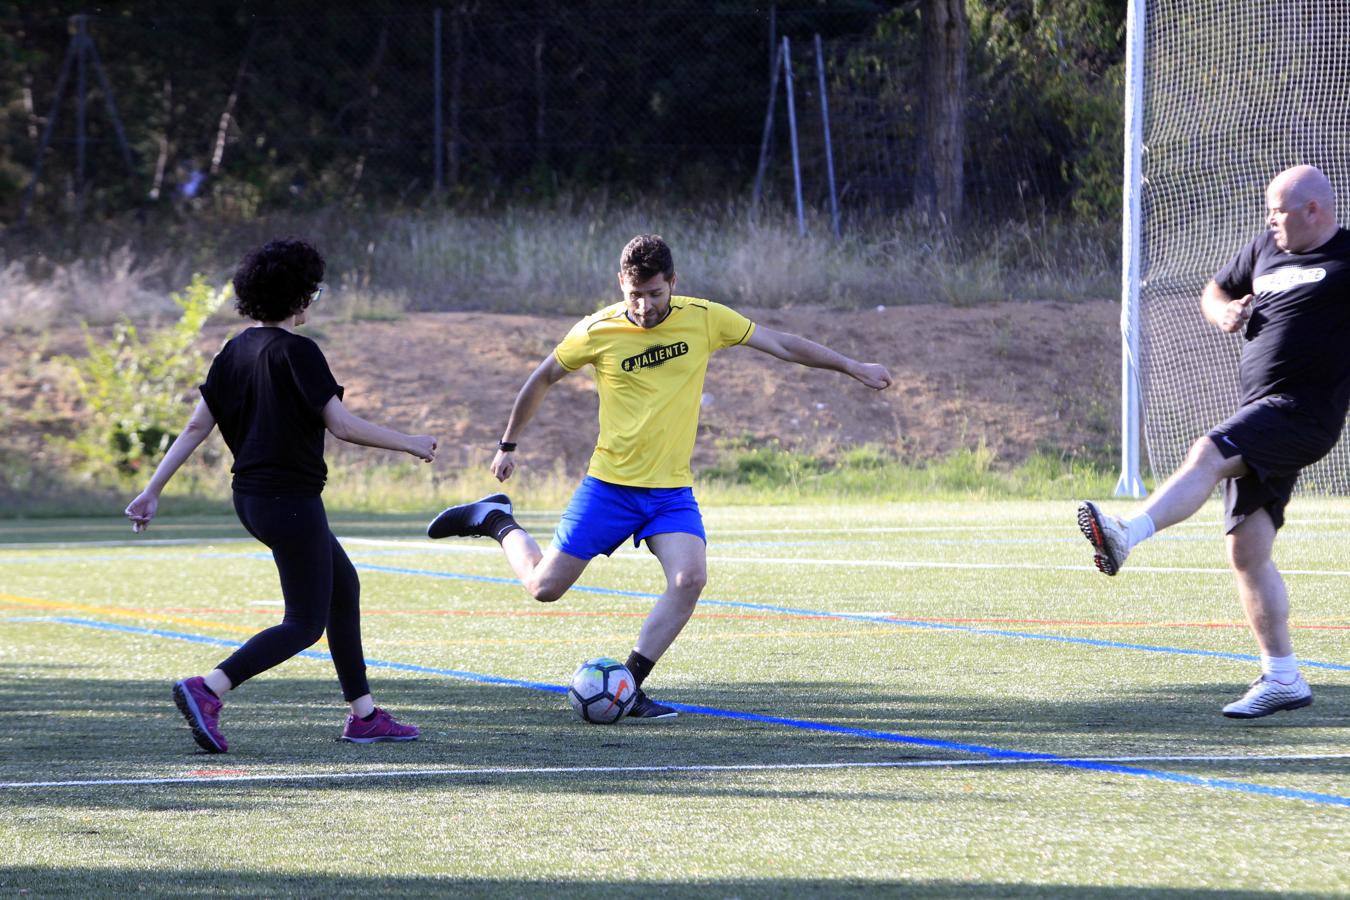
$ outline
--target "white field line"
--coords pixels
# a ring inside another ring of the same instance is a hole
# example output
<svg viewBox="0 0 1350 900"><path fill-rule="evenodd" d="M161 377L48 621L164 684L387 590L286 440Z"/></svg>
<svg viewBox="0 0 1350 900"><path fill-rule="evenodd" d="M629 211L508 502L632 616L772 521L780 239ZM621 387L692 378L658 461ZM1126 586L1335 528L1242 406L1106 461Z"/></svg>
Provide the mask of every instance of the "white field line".
<svg viewBox="0 0 1350 900"><path fill-rule="evenodd" d="M968 524L854 527L845 525L834 527L798 527L788 524L774 528L745 529L718 527L708 529L718 535L796 534L869 533L908 533L990 531L1044 531L1077 533L1076 524L1070 524L1066 529L1062 522L1008 524L1000 523L992 525L988 521ZM1286 518L1284 527L1350 525L1350 518L1335 517L1306 519ZM1168 532L1190 529L1213 530L1220 526L1220 521L1200 518L1169 526Z"/></svg>
<svg viewBox="0 0 1350 900"><path fill-rule="evenodd" d="M878 568L898 570L936 569L941 570L999 570L1096 572L1095 566L1033 563L995 562L953 562L949 561L784 557L754 557L709 555L706 561L740 564L762 564L790 566ZM437 545L402 540L339 537L343 545L395 548L430 553L498 555L500 548L457 545ZM1231 569L1216 567L1195 567L1130 565L1129 571L1138 573L1231 575ZM193 545L203 542L189 539L155 541L106 541L81 543L79 547L130 547L156 543L162 546ZM1282 569L1284 575L1317 576L1339 578L1350 577L1350 570ZM609 559L629 561L647 561L651 555L625 546ZM36 544L8 545L0 544L0 551L12 549L71 549L71 544ZM215 540L209 543L256 543L252 538Z"/></svg>
<svg viewBox="0 0 1350 900"><path fill-rule="evenodd" d="M215 783L246 783L403 778L595 774L632 774L749 772L860 769L926 768L1026 765L1052 765L1074 762L1119 764L1173 762L1239 763L1262 762L1319 761L1350 758L1350 754L1295 754L1250 756L1194 755L1090 757L1054 757L1047 759L987 759L870 761L763 764L616 766L453 768L402 770L346 771L249 775L213 774L157 778L91 779L27 782L0 782L0 790L102 786L128 786Z"/></svg>
<svg viewBox="0 0 1350 900"><path fill-rule="evenodd" d="M1088 565L1057 565L1036 563L972 562L784 557L754 557L709 555L707 561L747 564L862 567L900 569L1005 570L1096 572L1096 567ZM433 545L412 541L342 537L342 544L420 549L431 551L450 550L457 552L500 554L500 549L494 546L481 548L450 545ZM1130 565L1127 571L1157 574L1181 573L1231 575L1231 569L1218 567L1153 566ZM1281 569L1281 574L1335 577L1350 577L1350 570ZM648 560L650 554L634 551L616 553L611 559Z"/></svg>
<svg viewBox="0 0 1350 900"><path fill-rule="evenodd" d="M438 552L462 554L502 554L499 546L494 543L483 545L478 541L473 544L451 543L433 543L428 540L384 539L339 536L339 541L345 545L412 549L434 553Z"/></svg>
<svg viewBox="0 0 1350 900"><path fill-rule="evenodd" d="M763 529L714 528L716 535L785 535L803 536L837 534L955 533L990 530L988 522L952 525L797 527L790 525ZM255 543L250 537L190 538L166 539L129 537L124 539L86 541L0 542L0 550L23 549L68 549L74 546L82 547L167 546L206 543ZM432 543L426 539L415 541L397 539L349 538L340 538L345 543L410 547L419 547L426 550L468 553L497 553L496 547L480 547L451 543ZM1051 532L1075 532L1076 527L1064 528L1058 523L1039 524L997 524L996 531ZM1285 526L1311 526L1350 525L1350 518L1332 518L1316 519L1285 519ZM1210 530L1216 527L1217 522L1192 520L1171 526L1168 530L1173 532L1187 529ZM29 532L70 531L70 524L48 525L25 525L22 530ZM218 523L185 523L172 526L182 530L220 528ZM532 514L518 514L519 518L555 520L559 512L540 512ZM361 523L339 523L347 526Z"/></svg>
<svg viewBox="0 0 1350 900"><path fill-rule="evenodd" d="M865 560L809 559L799 556L714 556L706 557L709 563L763 564L774 565L839 565L861 568L922 569L1024 569L1031 572L1097 572L1093 565L1050 565L1042 563L948 563L938 560ZM401 548L419 548L428 551L449 551L461 553L502 553L498 546L472 546L437 544L422 544L416 541L401 541L388 538L344 537L338 539L345 544L368 546L397 546ZM1129 571L1167 575L1171 573L1191 573L1195 575L1231 575L1231 569L1196 565L1130 565ZM1350 569L1294 569L1280 568L1281 575L1321 575L1327 578L1350 578ZM610 560L648 560L650 555L637 551L614 553Z"/></svg>
<svg viewBox="0 0 1350 900"><path fill-rule="evenodd" d="M898 570L936 569L941 570L1019 570L1030 571L1097 572L1094 566L1032 563L994 562L971 562L786 557L756 557L711 555L706 560L713 562L791 566L878 568ZM433 553L497 555L502 551L496 546L478 546L410 540L340 537L343 545L398 548ZM18 549L69 549L73 546L86 547L124 547L157 544L162 546L239 543L258 544L251 538L224 538L205 541L190 539L137 539L57 544L0 544L0 550ZM1230 575L1231 569L1218 567L1154 566L1130 565L1127 570L1134 573ZM1282 569L1281 574L1288 575L1340 578L1350 577L1350 570ZM649 560L649 554L629 548L614 553L613 560Z"/></svg>
<svg viewBox="0 0 1350 900"><path fill-rule="evenodd" d="M787 566L837 566L907 569L1001 570L1058 571L1074 572L1081 571L1097 572L1095 566L1077 565L1052 565L1037 563L1020 563L992 562L986 563L902 560L822 559L806 558L708 556L707 560L741 564L773 564ZM1231 569L1215 567L1188 567L1138 566L1130 565L1126 570L1130 572L1171 574L1178 573L1217 574L1230 575ZM1350 577L1350 570L1281 569L1281 574L1335 577Z"/></svg>

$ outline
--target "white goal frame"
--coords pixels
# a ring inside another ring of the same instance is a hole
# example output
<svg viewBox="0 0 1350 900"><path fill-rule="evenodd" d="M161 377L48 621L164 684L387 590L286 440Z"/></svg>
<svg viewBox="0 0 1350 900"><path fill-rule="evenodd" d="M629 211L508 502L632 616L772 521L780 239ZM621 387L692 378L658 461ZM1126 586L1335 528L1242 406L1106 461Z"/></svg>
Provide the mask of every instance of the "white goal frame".
<svg viewBox="0 0 1350 900"><path fill-rule="evenodd" d="M1124 122L1124 182L1122 239L1121 472L1115 490L1117 496L1143 497L1147 494L1141 477L1140 454L1142 443L1142 405L1139 361L1141 216L1142 212L1143 85L1146 0L1129 0L1127 18L1126 76Z"/></svg>
<svg viewBox="0 0 1350 900"><path fill-rule="evenodd" d="M1313 164L1325 172L1342 202L1340 220L1350 206L1350 61L1350 2L1318 0L1129 0L1127 15L1121 290L1121 466L1116 495L1144 497L1141 471L1145 449L1150 471L1160 481L1182 464L1190 443L1236 411L1243 339L1217 331L1199 315L1199 297L1207 281L1265 226L1264 187L1279 171L1298 164ZM1350 495L1350 431L1330 453L1301 474L1298 492Z"/></svg>

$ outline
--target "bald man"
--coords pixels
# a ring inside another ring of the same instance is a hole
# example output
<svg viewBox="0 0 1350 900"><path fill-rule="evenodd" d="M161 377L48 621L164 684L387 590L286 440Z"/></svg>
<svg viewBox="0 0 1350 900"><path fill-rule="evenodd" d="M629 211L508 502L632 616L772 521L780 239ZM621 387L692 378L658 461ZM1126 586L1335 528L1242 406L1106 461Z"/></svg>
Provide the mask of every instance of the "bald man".
<svg viewBox="0 0 1350 900"><path fill-rule="evenodd" d="M1221 484L1228 555L1248 622L1260 648L1262 673L1241 698L1223 708L1225 717L1254 718L1311 705L1313 693L1299 671L1288 630L1288 596L1270 553L1299 472L1324 457L1338 441L1350 404L1350 232L1337 226L1333 188L1323 172L1304 164L1281 172L1266 189L1268 230L1243 248L1205 287L1200 302L1204 318L1225 333L1241 332L1244 340L1239 369L1242 404L1234 415L1194 443L1182 465L1152 496L1139 515L1126 521L1104 513L1090 501L1079 505L1078 525L1093 546L1097 568L1114 576L1134 546L1163 529L1189 518Z"/></svg>

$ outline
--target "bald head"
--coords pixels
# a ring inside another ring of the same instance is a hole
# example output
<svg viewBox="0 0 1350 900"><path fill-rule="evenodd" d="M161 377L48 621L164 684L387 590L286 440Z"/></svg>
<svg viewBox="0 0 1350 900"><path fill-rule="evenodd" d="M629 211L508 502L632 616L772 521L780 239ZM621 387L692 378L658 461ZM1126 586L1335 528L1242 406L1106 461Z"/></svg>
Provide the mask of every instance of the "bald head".
<svg viewBox="0 0 1350 900"><path fill-rule="evenodd" d="M1334 191L1329 180L1321 170L1311 165L1300 165L1285 170L1273 179L1268 189L1269 192L1280 192L1286 200L1294 204L1316 201L1334 214L1335 198Z"/></svg>
<svg viewBox="0 0 1350 900"><path fill-rule="evenodd" d="M1280 248L1291 253L1307 252L1320 246L1332 237L1337 231L1334 190L1328 178L1318 168L1308 165L1300 165L1284 170L1272 180L1266 191L1268 212L1267 221Z"/></svg>

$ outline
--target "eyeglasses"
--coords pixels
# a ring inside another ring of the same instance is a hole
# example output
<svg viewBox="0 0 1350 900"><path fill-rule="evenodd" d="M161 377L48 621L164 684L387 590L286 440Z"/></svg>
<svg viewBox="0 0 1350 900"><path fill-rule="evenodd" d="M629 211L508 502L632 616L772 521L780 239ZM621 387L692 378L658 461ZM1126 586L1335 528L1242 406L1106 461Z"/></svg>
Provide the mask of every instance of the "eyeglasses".
<svg viewBox="0 0 1350 900"><path fill-rule="evenodd" d="M319 286L308 298L305 303L305 308L313 304L319 299L323 292L324 288L323 286Z"/></svg>

